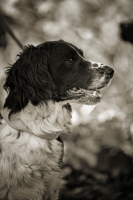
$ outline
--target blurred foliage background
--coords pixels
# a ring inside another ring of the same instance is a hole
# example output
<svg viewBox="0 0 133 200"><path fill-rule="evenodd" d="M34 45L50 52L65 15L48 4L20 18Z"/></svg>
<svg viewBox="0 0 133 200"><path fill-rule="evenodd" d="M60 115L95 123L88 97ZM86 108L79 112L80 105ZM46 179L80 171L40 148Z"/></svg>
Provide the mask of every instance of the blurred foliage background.
<svg viewBox="0 0 133 200"><path fill-rule="evenodd" d="M64 173L64 178L62 181L62 187L60 196L60 200L75 200L79 199L86 200L116 200L128 200L133 199L133 164L132 160L133 154L133 79L133 47L131 43L122 40L121 35L120 22L126 22L133 21L133 0L42 0L1 0L0 3L0 109L2 108L6 94L2 87L5 79L4 69L9 63L14 63L17 53L21 51L21 46L30 44L37 45L48 40L55 40L62 39L74 44L83 50L86 58L109 65L115 69L115 74L111 85L102 91L103 95L101 103L96 106L89 106L73 104L73 123L72 130L70 135L62 135L65 142Z"/></svg>

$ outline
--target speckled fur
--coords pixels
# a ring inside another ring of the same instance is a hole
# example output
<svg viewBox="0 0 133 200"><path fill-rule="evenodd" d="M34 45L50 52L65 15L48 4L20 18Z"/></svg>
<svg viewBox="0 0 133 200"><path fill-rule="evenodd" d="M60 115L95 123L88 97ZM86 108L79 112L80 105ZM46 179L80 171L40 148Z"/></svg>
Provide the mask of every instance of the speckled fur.
<svg viewBox="0 0 133 200"><path fill-rule="evenodd" d="M45 133L48 134L57 133L56 138L63 131L67 130L66 126L69 126L71 117L71 112L64 106L52 101L45 103L41 103L37 106L33 106L30 102L20 113L13 115L11 121L16 119L19 115L20 120L22 120L26 127L33 132L33 134L23 131L18 131L12 128L9 124L6 123L1 127L0 142L1 151L0 156L0 200L54 200L58 199L58 195L60 186L60 181L62 176L62 172L61 167L62 167L63 147L63 143L58 139L47 140L36 136L36 135L41 134L45 137ZM51 124L50 129L46 129L50 123Z"/></svg>

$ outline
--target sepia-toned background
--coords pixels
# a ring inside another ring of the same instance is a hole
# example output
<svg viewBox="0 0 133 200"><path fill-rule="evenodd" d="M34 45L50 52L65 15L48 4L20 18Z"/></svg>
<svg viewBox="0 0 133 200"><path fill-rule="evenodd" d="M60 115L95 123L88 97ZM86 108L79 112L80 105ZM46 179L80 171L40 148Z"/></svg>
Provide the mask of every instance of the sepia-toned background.
<svg viewBox="0 0 133 200"><path fill-rule="evenodd" d="M65 146L64 166L62 186L60 200L123 200L133 200L133 164L132 160L133 156L133 55L133 45L129 42L124 41L121 37L121 22L133 22L133 0L41 0L1 0L0 3L0 91L0 109L2 108L6 94L2 87L5 80L4 69L9 63L11 64L16 61L16 56L21 50L21 44L26 45L30 44L37 45L49 40L57 40L62 39L71 43L82 49L86 58L90 60L103 63L114 68L115 72L111 85L101 91L103 95L101 102L97 106L73 105L73 109L72 130L70 135L63 135ZM11 30L7 30L7 25L9 25Z"/></svg>

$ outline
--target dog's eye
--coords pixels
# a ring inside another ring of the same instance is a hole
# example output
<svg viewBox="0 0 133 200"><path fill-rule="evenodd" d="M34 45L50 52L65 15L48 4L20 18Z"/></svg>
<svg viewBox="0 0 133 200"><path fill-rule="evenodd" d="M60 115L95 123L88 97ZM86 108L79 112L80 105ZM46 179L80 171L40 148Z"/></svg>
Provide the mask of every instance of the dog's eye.
<svg viewBox="0 0 133 200"><path fill-rule="evenodd" d="M72 62L74 62L74 59L71 58L67 61L71 63Z"/></svg>
<svg viewBox="0 0 133 200"><path fill-rule="evenodd" d="M71 58L67 60L66 63L68 65L72 65L74 63L74 59L72 58Z"/></svg>

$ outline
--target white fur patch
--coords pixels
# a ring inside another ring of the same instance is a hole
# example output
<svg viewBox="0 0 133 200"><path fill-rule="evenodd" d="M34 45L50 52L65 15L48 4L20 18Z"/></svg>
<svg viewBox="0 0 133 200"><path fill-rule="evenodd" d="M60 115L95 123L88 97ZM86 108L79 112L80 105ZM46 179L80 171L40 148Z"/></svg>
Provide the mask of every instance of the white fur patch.
<svg viewBox="0 0 133 200"><path fill-rule="evenodd" d="M19 113L12 116L11 118L10 125L6 123L1 126L0 141L0 183L0 198L11 200L17 199L22 200L26 199L29 200L41 200L42 198L47 199L56 200L58 196L59 189L61 177L60 160L62 156L63 152L63 144L55 139L49 140L41 138L50 137L56 138L62 131L67 131L67 125L69 125L71 117L71 113L64 107L59 104L52 101L46 103L42 103L37 106L34 106L30 103ZM14 128L20 129L21 131L16 130L11 127L12 123ZM27 129L30 132L26 132Z"/></svg>

